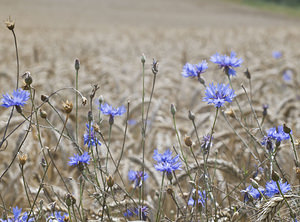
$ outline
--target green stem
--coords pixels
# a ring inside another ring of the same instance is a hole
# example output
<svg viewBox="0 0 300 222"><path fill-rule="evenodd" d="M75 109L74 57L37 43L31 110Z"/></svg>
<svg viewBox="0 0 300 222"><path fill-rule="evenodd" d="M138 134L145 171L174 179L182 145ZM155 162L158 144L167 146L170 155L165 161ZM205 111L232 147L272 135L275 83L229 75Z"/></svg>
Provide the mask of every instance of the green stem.
<svg viewBox="0 0 300 222"><path fill-rule="evenodd" d="M165 172L163 172L163 174L161 184L159 197L158 208L156 218L156 222L159 222L160 220L160 206L161 208L160 204L161 206L161 201L163 186L165 174Z"/></svg>
<svg viewBox="0 0 300 222"><path fill-rule="evenodd" d="M75 103L76 107L76 141L78 144L78 93L76 92L76 99ZM76 69L76 90L77 92L78 90L78 69Z"/></svg>

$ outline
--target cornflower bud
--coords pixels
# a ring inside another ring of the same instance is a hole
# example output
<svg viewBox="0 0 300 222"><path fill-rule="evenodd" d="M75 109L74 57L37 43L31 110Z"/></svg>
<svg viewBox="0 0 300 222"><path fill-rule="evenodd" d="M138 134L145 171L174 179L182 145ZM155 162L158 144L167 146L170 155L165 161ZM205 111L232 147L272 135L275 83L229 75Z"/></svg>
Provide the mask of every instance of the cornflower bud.
<svg viewBox="0 0 300 222"><path fill-rule="evenodd" d="M144 64L146 60L146 58L144 54L142 54L141 58L141 62Z"/></svg>
<svg viewBox="0 0 300 222"><path fill-rule="evenodd" d="M48 102L49 101L49 97L46 95L41 95L41 100L44 102Z"/></svg>
<svg viewBox="0 0 300 222"><path fill-rule="evenodd" d="M292 133L291 132L291 129L290 128L285 125L287 124L283 124L283 131L288 134Z"/></svg>
<svg viewBox="0 0 300 222"><path fill-rule="evenodd" d="M108 187L111 187L109 188L113 187L114 183L114 180L112 176L110 176L106 178L106 180Z"/></svg>
<svg viewBox="0 0 300 222"><path fill-rule="evenodd" d="M156 75L158 72L158 61L153 58L152 69L153 74Z"/></svg>
<svg viewBox="0 0 300 222"><path fill-rule="evenodd" d="M100 95L98 99L100 105L101 104L104 102L104 98L103 95Z"/></svg>
<svg viewBox="0 0 300 222"><path fill-rule="evenodd" d="M75 204L76 202L76 200L72 194L68 193L65 195L65 202L68 207L69 207Z"/></svg>
<svg viewBox="0 0 300 222"><path fill-rule="evenodd" d="M251 79L251 75L248 69L248 67L244 73L246 77L246 78Z"/></svg>
<svg viewBox="0 0 300 222"><path fill-rule="evenodd" d="M173 195L174 191L172 187L170 185L167 189L167 193L170 195Z"/></svg>
<svg viewBox="0 0 300 222"><path fill-rule="evenodd" d="M267 109L270 107L266 104L263 104L263 116L266 116L267 114Z"/></svg>
<svg viewBox="0 0 300 222"><path fill-rule="evenodd" d="M196 120L195 119L195 116L193 112L189 111L188 114L188 118L192 121Z"/></svg>
<svg viewBox="0 0 300 222"><path fill-rule="evenodd" d="M174 116L176 113L176 108L174 104L171 104L171 114Z"/></svg>
<svg viewBox="0 0 300 222"><path fill-rule="evenodd" d="M33 80L32 79L31 75L29 71L26 71L22 76L23 79L24 77L26 85L29 86L31 85Z"/></svg>
<svg viewBox="0 0 300 222"><path fill-rule="evenodd" d="M271 177L272 175L272 180L277 181L279 181L280 178L278 173L277 172L273 170L272 173Z"/></svg>
<svg viewBox="0 0 300 222"><path fill-rule="evenodd" d="M19 162L21 166L24 166L27 160L27 154L19 154L18 157Z"/></svg>
<svg viewBox="0 0 300 222"><path fill-rule="evenodd" d="M65 103L64 101L63 104L62 103L65 112L68 114L71 113L72 109L73 109L73 105L71 101L70 103L67 99Z"/></svg>
<svg viewBox="0 0 300 222"><path fill-rule="evenodd" d="M48 118L47 117L47 112L41 109L40 110L40 117L44 119Z"/></svg>
<svg viewBox="0 0 300 222"><path fill-rule="evenodd" d="M168 170L166 174L169 181L172 181L173 177L172 172L168 172Z"/></svg>
<svg viewBox="0 0 300 222"><path fill-rule="evenodd" d="M191 147L193 143L190 137L191 136L185 136L184 141L186 146Z"/></svg>
<svg viewBox="0 0 300 222"><path fill-rule="evenodd" d="M80 68L80 62L78 58L76 58L75 61L75 69L77 72Z"/></svg>

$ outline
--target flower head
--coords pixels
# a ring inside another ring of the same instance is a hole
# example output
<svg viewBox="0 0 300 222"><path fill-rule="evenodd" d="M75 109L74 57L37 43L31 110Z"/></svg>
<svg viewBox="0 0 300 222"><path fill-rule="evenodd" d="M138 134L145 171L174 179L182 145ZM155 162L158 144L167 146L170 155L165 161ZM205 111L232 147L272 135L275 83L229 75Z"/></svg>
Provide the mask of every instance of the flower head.
<svg viewBox="0 0 300 222"><path fill-rule="evenodd" d="M186 63L184 67L183 66L182 76L187 78L189 77L193 78L194 77L200 77L200 74L205 72L208 67L208 65L206 61L204 59L202 62L198 64L194 64Z"/></svg>
<svg viewBox="0 0 300 222"><path fill-rule="evenodd" d="M276 194L279 194L280 192L278 188L277 183L273 180L272 180L267 183L266 182L265 195L271 198L272 197ZM278 181L279 183L280 190L281 190L283 194L291 190L291 186L287 182L283 183L281 182L283 181Z"/></svg>
<svg viewBox="0 0 300 222"><path fill-rule="evenodd" d="M261 195L260 192L251 185L249 185L245 190L241 190L241 193L245 194L244 195L244 202L246 202L250 200L251 199L260 199L261 197ZM264 193L264 189L262 188L258 188L261 192L262 193Z"/></svg>
<svg viewBox="0 0 300 222"><path fill-rule="evenodd" d="M84 145L87 144L88 146L89 147L98 145L96 144L101 145L100 141L99 141L95 135L94 127L92 126L92 122L90 127L88 122L86 125L87 130L86 128L86 133L84 135Z"/></svg>
<svg viewBox="0 0 300 222"><path fill-rule="evenodd" d="M89 152L83 152L85 153L81 155L81 156L77 154L74 154L74 157L69 157L70 161L67 163L71 166L82 164L84 163L89 164L90 156L88 153Z"/></svg>
<svg viewBox="0 0 300 222"><path fill-rule="evenodd" d="M279 51L273 51L272 54L273 58L278 59L282 57L282 53Z"/></svg>
<svg viewBox="0 0 300 222"><path fill-rule="evenodd" d="M144 220L148 219L147 218L148 212L149 210L147 206L141 207L143 206L139 206L139 207L128 209L126 211L123 215L128 218L131 217L137 217L139 215L139 211L141 211L143 221Z"/></svg>
<svg viewBox="0 0 300 222"><path fill-rule="evenodd" d="M191 196L188 202L188 205L194 206L195 204L195 198L196 200L195 196L198 196L198 201L197 199L198 204L200 203L203 207L205 204L206 195L205 191L201 192L202 191L198 190L198 195L196 195L196 190L194 189L192 193L193 193L192 198Z"/></svg>
<svg viewBox="0 0 300 222"><path fill-rule="evenodd" d="M280 142L284 140L288 140L290 138L289 134L284 132L283 130L283 126L279 126L276 128L277 127L270 128L267 132L268 137L272 138L272 139L277 141ZM291 133L292 135L292 132Z"/></svg>
<svg viewBox="0 0 300 222"><path fill-rule="evenodd" d="M206 89L205 94L206 96L202 100L208 102L208 104L213 104L218 108L224 105L225 102L232 102L232 99L236 96L234 92L229 86L229 83L228 85L222 84L217 84L217 86L215 86L212 82Z"/></svg>
<svg viewBox="0 0 300 222"><path fill-rule="evenodd" d="M144 181L148 178L148 174L145 172L143 176L143 171L135 171L131 170L128 172L128 176L129 180L135 182L135 187L141 186L142 184L142 180Z"/></svg>
<svg viewBox="0 0 300 222"><path fill-rule="evenodd" d="M62 222L66 221L65 219L69 217L70 216L66 213L59 212L55 211L53 216L53 212L47 219L47 221L52 222L57 222L55 221Z"/></svg>
<svg viewBox="0 0 300 222"><path fill-rule="evenodd" d="M123 106L116 108L114 108L106 103L105 104L101 104L101 108L100 108L102 113L105 115L109 115L113 117L115 116L119 116L123 115L126 111L126 108Z"/></svg>
<svg viewBox="0 0 300 222"><path fill-rule="evenodd" d="M287 83L291 83L293 79L293 72L289 69L284 72L282 77L285 82Z"/></svg>
<svg viewBox="0 0 300 222"><path fill-rule="evenodd" d="M29 98L30 97L30 93L21 89L18 89L13 91L12 96L10 96L7 92L4 96L3 94L3 99L0 101L2 102L1 106L8 108L8 107L13 106L24 106Z"/></svg>
<svg viewBox="0 0 300 222"><path fill-rule="evenodd" d="M174 157L172 157L172 151L168 150L170 149L166 150L163 154L158 153L157 149L155 149L154 152L153 159L157 161L157 164L155 165L155 169L162 172L172 173L175 170L180 170L181 162L178 155Z"/></svg>
<svg viewBox="0 0 300 222"><path fill-rule="evenodd" d="M231 56L224 55L220 55L217 53L211 57L210 61L219 65L220 69L224 69L225 73L229 75L236 76L236 72L233 68L240 67L243 61L244 60L236 58L236 53L232 51L230 55Z"/></svg>
<svg viewBox="0 0 300 222"><path fill-rule="evenodd" d="M206 134L208 135L204 135L201 142L202 142L201 144L201 148L205 151L209 150L209 149L212 145L213 136L212 138L210 134Z"/></svg>
<svg viewBox="0 0 300 222"><path fill-rule="evenodd" d="M30 222L33 222L34 220L34 218L29 218L28 220L28 213L26 212L22 215L21 216L22 210L22 208L18 208L17 205L14 209L13 207L13 218L10 218L6 220L0 219L1 222L28 222L26 221Z"/></svg>

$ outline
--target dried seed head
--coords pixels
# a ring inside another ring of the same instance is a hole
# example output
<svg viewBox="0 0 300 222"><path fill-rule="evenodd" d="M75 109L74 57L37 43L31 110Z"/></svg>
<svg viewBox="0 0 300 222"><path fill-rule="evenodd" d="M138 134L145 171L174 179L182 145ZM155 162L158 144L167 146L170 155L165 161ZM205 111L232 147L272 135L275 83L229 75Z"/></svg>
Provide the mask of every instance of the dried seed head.
<svg viewBox="0 0 300 222"><path fill-rule="evenodd" d="M75 69L77 72L80 68L80 62L78 58L76 58L75 61Z"/></svg>
<svg viewBox="0 0 300 222"><path fill-rule="evenodd" d="M193 112L189 111L188 114L188 118L192 121L196 120L195 119L195 116Z"/></svg>
<svg viewBox="0 0 300 222"><path fill-rule="evenodd" d="M246 77L246 78L251 79L251 75L248 69L248 67L244 73Z"/></svg>
<svg viewBox="0 0 300 222"><path fill-rule="evenodd" d="M167 193L170 195L173 195L174 191L172 187L173 186L169 186L167 189Z"/></svg>
<svg viewBox="0 0 300 222"><path fill-rule="evenodd" d="M110 176L106 178L106 180L108 187L111 187L109 188L113 187L114 183L114 180L112 176Z"/></svg>
<svg viewBox="0 0 300 222"><path fill-rule="evenodd" d="M174 104L171 104L171 108L170 111L171 109L171 114L174 116L176 113L176 108Z"/></svg>
<svg viewBox="0 0 300 222"><path fill-rule="evenodd" d="M49 101L49 97L46 95L41 95L41 100L44 102L48 102Z"/></svg>
<svg viewBox="0 0 300 222"><path fill-rule="evenodd" d="M5 22L6 26L9 30L13 30L15 26L15 22L11 20L10 16Z"/></svg>
<svg viewBox="0 0 300 222"><path fill-rule="evenodd" d="M191 136L185 136L184 141L186 146L191 147L193 143L190 137Z"/></svg>
<svg viewBox="0 0 300 222"><path fill-rule="evenodd" d="M83 96L82 99L82 105L85 106L87 102L87 98Z"/></svg>
<svg viewBox="0 0 300 222"><path fill-rule="evenodd" d="M21 88L24 90L30 90L30 86L26 84L25 80L24 79L23 84Z"/></svg>
<svg viewBox="0 0 300 222"><path fill-rule="evenodd" d="M18 158L20 165L24 166L27 160L27 156L28 158L27 154L23 153L25 154L20 154L19 153Z"/></svg>
<svg viewBox="0 0 300 222"><path fill-rule="evenodd" d="M283 131L288 134L292 133L291 132L291 129L290 128L285 125L287 124L283 124Z"/></svg>
<svg viewBox="0 0 300 222"><path fill-rule="evenodd" d="M65 202L68 207L69 207L75 204L76 202L76 200L72 194L68 193L65 195Z"/></svg>
<svg viewBox="0 0 300 222"><path fill-rule="evenodd" d="M236 118L235 112L231 109L228 110L227 111L226 109L225 114L231 117L232 118Z"/></svg>
<svg viewBox="0 0 300 222"><path fill-rule="evenodd" d="M64 101L63 104L62 103L65 112L68 114L71 113L72 109L73 109L73 105L71 101L70 103L67 99L65 103Z"/></svg>
<svg viewBox="0 0 300 222"><path fill-rule="evenodd" d="M40 117L44 119L48 118L47 117L47 112L41 109L40 110Z"/></svg>
<svg viewBox="0 0 300 222"><path fill-rule="evenodd" d="M31 75L29 71L26 71L22 76L22 77L25 81L26 85L29 86L31 85L33 80L32 79Z"/></svg>

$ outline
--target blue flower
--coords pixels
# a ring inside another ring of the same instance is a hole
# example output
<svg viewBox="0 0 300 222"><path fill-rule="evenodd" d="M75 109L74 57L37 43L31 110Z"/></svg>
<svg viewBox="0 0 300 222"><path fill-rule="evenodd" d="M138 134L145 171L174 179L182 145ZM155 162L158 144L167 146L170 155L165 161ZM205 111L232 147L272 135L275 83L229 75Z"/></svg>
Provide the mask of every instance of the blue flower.
<svg viewBox="0 0 300 222"><path fill-rule="evenodd" d="M291 82L292 82L293 78L293 72L290 70L286 70L283 74L282 78L283 78L284 81L288 83Z"/></svg>
<svg viewBox="0 0 300 222"><path fill-rule="evenodd" d="M278 188L277 183L274 181L272 180L266 184L265 193L265 195L271 198L272 197L276 194L279 194L280 192ZM289 191L291 190L291 186L287 182L283 183L280 181L279 180L279 185L282 192L284 194Z"/></svg>
<svg viewBox="0 0 300 222"><path fill-rule="evenodd" d="M215 85L212 83L206 88L205 95L207 96L203 98L203 102L204 101L208 102L208 104L213 104L218 108L224 105L225 102L232 102L232 99L236 96L234 92L229 86L229 83L228 85L222 84L217 84L217 86L213 86Z"/></svg>
<svg viewBox="0 0 300 222"><path fill-rule="evenodd" d="M246 202L253 198L254 200L262 198L261 197L261 195L260 192L251 185L249 185L245 190L241 190L241 193L245 194L244 195L244 202ZM264 193L264 189L262 188L258 188L261 192L262 193Z"/></svg>
<svg viewBox="0 0 300 222"><path fill-rule="evenodd" d="M13 207L13 213L14 217L12 219L10 218L6 220L0 219L1 222L27 222L27 219L28 221L29 222L33 222L34 220L34 218L30 218L28 219L28 214L29 213L25 212L22 217L21 215L22 211L22 208L18 208L17 205L14 209Z"/></svg>
<svg viewBox="0 0 300 222"><path fill-rule="evenodd" d="M24 106L29 98L30 97L30 93L21 89L17 89L19 90L14 90L11 97L7 92L4 96L3 94L3 99L0 101L2 102L1 106L8 108L8 107L13 106Z"/></svg>
<svg viewBox="0 0 300 222"><path fill-rule="evenodd" d="M114 108L106 103L105 104L101 104L101 112L105 115L109 115L113 117L115 116L119 116L123 115L126 111L126 108L123 106L116 108Z"/></svg>
<svg viewBox="0 0 300 222"><path fill-rule="evenodd" d="M186 63L184 67L183 66L182 76L187 78L189 77L193 78L194 77L200 77L200 74L205 72L208 67L208 65L206 61L204 59L202 62L198 64L194 64Z"/></svg>
<svg viewBox="0 0 300 222"><path fill-rule="evenodd" d="M157 161L157 165L155 165L155 169L162 172L172 173L175 170L180 170L181 162L178 155L174 157L172 157L172 153L169 149L165 151L166 152L162 154L158 153L157 149L155 149L154 152L153 159Z"/></svg>
<svg viewBox="0 0 300 222"><path fill-rule="evenodd" d="M197 202L201 204L203 207L205 204L206 195L205 191L201 192L199 189L198 191L198 200ZM192 193L193 193L192 197L191 196L188 202L188 205L194 206L195 204L195 199L194 201L195 197L194 199L193 196L195 196L196 192L195 194L196 190L194 189Z"/></svg>
<svg viewBox="0 0 300 222"><path fill-rule="evenodd" d="M270 152L272 152L274 147L273 144L273 139L269 136L264 136L264 137L261 143L262 145L266 146L266 149Z"/></svg>
<svg viewBox="0 0 300 222"><path fill-rule="evenodd" d="M282 57L282 53L279 51L273 51L272 54L273 58L278 59Z"/></svg>
<svg viewBox="0 0 300 222"><path fill-rule="evenodd" d="M139 214L139 210L141 211L142 215L142 219L145 220L147 219L148 211L149 210L147 206L141 207L140 205L137 209L137 207L135 208L127 209L125 213L123 214L125 218L126 217L132 217L136 216L136 218Z"/></svg>
<svg viewBox="0 0 300 222"><path fill-rule="evenodd" d="M58 221L59 222L64 222L67 217L68 219L69 215L67 213L59 212L55 211L53 216L53 212L47 219L47 221L52 222Z"/></svg>
<svg viewBox="0 0 300 222"><path fill-rule="evenodd" d="M88 152L83 152L85 153L81 155L81 156L77 154L74 154L74 157L69 157L70 161L67 163L71 166L78 165L82 163L82 164L84 163L89 164L90 158L90 154L89 156Z"/></svg>
<svg viewBox="0 0 300 222"><path fill-rule="evenodd" d="M209 149L212 145L213 136L212 139L210 134L206 134L208 135L204 135L201 142L202 142L201 144L201 148L205 151L209 150Z"/></svg>
<svg viewBox="0 0 300 222"><path fill-rule="evenodd" d="M139 186L139 188L142 184L142 180L144 180L145 181L148 177L148 173L147 175L146 171L143 177L143 171L136 171L130 170L128 173L128 177L130 181L134 181L135 183L135 187Z"/></svg>
<svg viewBox="0 0 300 222"><path fill-rule="evenodd" d="M95 133L94 129L91 122L91 126L90 127L88 122L86 125L87 130L86 128L86 133L84 135L84 145L86 144L89 146L87 147L96 146L96 144L101 145L100 141L99 141L95 135Z"/></svg>
<svg viewBox="0 0 300 222"><path fill-rule="evenodd" d="M236 76L236 72L233 68L240 67L243 61L244 60L236 58L236 53L232 51L230 55L231 56L223 55L219 55L217 52L215 55L211 56L211 61L214 63L218 64L221 69L223 68L224 71L229 75Z"/></svg>
<svg viewBox="0 0 300 222"><path fill-rule="evenodd" d="M289 134L285 133L283 130L283 126L279 126L276 128L277 127L270 128L267 132L267 136L277 141L278 142L280 142L284 140L288 140L290 138ZM292 130L291 133L292 135Z"/></svg>

